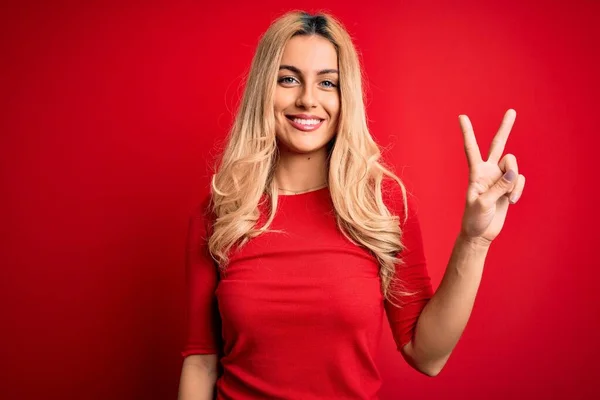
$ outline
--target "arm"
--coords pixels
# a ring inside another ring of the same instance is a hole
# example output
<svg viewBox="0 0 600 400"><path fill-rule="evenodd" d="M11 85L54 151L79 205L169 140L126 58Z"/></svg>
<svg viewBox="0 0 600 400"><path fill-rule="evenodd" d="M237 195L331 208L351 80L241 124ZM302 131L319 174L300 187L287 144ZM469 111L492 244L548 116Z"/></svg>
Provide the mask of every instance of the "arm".
<svg viewBox="0 0 600 400"><path fill-rule="evenodd" d="M464 147L469 167L469 182L465 209L460 233L455 245L441 285L425 307L418 319L415 332L414 341L410 341L401 349L410 363L428 375L435 376L441 371L462 333L470 316L483 271L485 259L491 243L499 234L506 219L509 203L515 204L523 192L525 177L519 174L518 164L514 155L508 154L502 157L506 142L516 118L516 112L510 108L506 113L499 129L492 142L487 160L483 161L469 118L464 115L458 116L464 139Z"/></svg>
<svg viewBox="0 0 600 400"><path fill-rule="evenodd" d="M214 387L217 377L217 354L206 354L204 355L191 355L186 357L183 363L180 380L178 400L212 400L214 395Z"/></svg>
<svg viewBox="0 0 600 400"><path fill-rule="evenodd" d="M440 286L424 308L417 322L414 338L403 347L402 352L410 365L429 376L436 376L444 366L463 332L471 313L482 275L485 259L490 245L482 241L470 240L460 234L455 243L450 260Z"/></svg>
<svg viewBox="0 0 600 400"><path fill-rule="evenodd" d="M218 347L219 317L215 294L218 277L217 269L209 253L207 244L209 221L207 217L208 203L210 199L207 195L200 207L198 207L190 218L187 236L186 252L187 322L187 338L182 352L183 362L179 386L179 400L213 400L218 372Z"/></svg>

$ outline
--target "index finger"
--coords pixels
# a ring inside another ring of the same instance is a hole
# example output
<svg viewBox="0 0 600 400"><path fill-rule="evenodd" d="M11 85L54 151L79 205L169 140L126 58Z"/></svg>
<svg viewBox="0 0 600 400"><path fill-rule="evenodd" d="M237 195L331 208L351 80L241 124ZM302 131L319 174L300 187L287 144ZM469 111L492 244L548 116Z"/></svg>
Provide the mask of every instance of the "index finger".
<svg viewBox="0 0 600 400"><path fill-rule="evenodd" d="M474 165L482 162L480 151L476 140L472 125L469 119L466 115L459 115L459 121L461 129L463 133L465 154L466 154L469 167L470 168Z"/></svg>

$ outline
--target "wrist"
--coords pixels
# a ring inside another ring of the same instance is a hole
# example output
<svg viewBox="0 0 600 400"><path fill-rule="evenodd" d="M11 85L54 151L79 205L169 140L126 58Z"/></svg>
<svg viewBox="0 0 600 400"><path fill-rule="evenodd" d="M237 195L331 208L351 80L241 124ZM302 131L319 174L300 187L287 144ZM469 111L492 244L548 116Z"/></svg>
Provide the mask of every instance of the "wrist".
<svg viewBox="0 0 600 400"><path fill-rule="evenodd" d="M490 245L491 245L492 241L482 237L476 236L475 237L467 235L463 232L460 232L457 240L465 244L478 249L489 249Z"/></svg>

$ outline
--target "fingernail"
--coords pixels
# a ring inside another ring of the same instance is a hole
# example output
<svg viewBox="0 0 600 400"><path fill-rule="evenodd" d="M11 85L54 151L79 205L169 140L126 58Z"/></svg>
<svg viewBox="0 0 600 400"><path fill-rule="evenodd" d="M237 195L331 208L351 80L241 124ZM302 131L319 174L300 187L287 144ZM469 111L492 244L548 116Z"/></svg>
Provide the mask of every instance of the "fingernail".
<svg viewBox="0 0 600 400"><path fill-rule="evenodd" d="M514 180L516 175L514 171L512 170L508 170L504 175L504 177L507 181L512 182Z"/></svg>
<svg viewBox="0 0 600 400"><path fill-rule="evenodd" d="M515 195L511 197L510 200L513 204L516 203L520 196L519 195Z"/></svg>

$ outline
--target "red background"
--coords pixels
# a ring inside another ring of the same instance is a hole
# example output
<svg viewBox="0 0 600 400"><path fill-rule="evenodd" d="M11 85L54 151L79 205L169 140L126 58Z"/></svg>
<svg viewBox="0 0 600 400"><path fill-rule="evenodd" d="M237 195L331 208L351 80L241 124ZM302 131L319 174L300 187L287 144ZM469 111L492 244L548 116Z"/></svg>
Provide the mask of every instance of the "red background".
<svg viewBox="0 0 600 400"><path fill-rule="evenodd" d="M277 15L294 7L317 11L323 4L346 24L361 52L368 79L368 114L373 132L418 198L429 268L435 287L439 284L460 224L467 180L467 165L457 118L462 112L470 116L484 157L506 109L513 108L519 113L505 152L514 153L527 182L522 199L510 209L505 227L491 248L472 317L446 368L432 380L410 369L395 350L389 330L385 331L378 357L384 382L381 399L472 399L584 399L598 393L599 325L597 234L599 219L596 197L598 150L598 35L599 1L548 2L525 6L522 2L403 2L399 5L366 2L349 7L346 1L287 3L269 1L259 6L238 1L162 3L132 2L50 2L2 4L0 31L1 101L0 139L2 188L1 205L1 346L0 397L7 399L175 399L179 377L184 323L183 247L188 216L208 181L206 165L224 139L259 35Z"/></svg>

